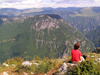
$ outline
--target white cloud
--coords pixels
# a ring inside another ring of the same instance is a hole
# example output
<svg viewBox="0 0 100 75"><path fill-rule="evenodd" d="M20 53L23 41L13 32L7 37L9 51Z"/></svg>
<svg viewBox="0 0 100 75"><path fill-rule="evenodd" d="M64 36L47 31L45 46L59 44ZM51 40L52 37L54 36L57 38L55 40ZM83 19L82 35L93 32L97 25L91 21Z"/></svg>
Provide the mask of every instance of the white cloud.
<svg viewBox="0 0 100 75"><path fill-rule="evenodd" d="M10 3L19 2L23 2L23 1L27 2L31 1L32 2L42 2L42 0L0 0L0 2L5 2Z"/></svg>
<svg viewBox="0 0 100 75"><path fill-rule="evenodd" d="M94 2L96 0L51 0L52 2L61 3L67 3L68 5L68 3L72 4L76 3L80 3L83 2L81 3L90 2Z"/></svg>
<svg viewBox="0 0 100 75"><path fill-rule="evenodd" d="M0 1L4 1L3 2L0 6L0 8L16 8L20 9L31 8L36 8L34 7L38 8L37 7L39 8L41 6L42 0L20 0L20 3L19 1L18 3L19 0L11 1L13 0L0 0Z"/></svg>
<svg viewBox="0 0 100 75"><path fill-rule="evenodd" d="M60 7L89 7L96 6L100 6L100 0L0 0L0 2L3 2L1 3L0 4L0 8L15 8L19 9L32 8L36 8L47 7L51 7L55 8Z"/></svg>
<svg viewBox="0 0 100 75"><path fill-rule="evenodd" d="M41 0L25 0L27 1L22 1L22 4L30 4L41 3L43 1Z"/></svg>
<svg viewBox="0 0 100 75"><path fill-rule="evenodd" d="M10 3L17 2L26 1L24 0L0 0L0 2L5 2Z"/></svg>
<svg viewBox="0 0 100 75"><path fill-rule="evenodd" d="M63 4L62 7L87 7L100 6L100 0L52 0L50 1L57 3L55 4L59 5Z"/></svg>
<svg viewBox="0 0 100 75"><path fill-rule="evenodd" d="M74 1L78 2L79 1L84 1L82 2L86 1L90 1L88 2L94 1L96 0L52 0L50 1L59 2L65 2Z"/></svg>

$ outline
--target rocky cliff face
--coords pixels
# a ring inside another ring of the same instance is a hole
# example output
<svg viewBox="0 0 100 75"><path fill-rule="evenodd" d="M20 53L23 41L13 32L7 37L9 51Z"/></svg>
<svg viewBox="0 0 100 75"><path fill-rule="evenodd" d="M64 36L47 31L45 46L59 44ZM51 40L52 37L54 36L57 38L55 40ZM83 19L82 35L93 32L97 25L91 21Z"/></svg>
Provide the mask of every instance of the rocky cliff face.
<svg viewBox="0 0 100 75"><path fill-rule="evenodd" d="M70 55L71 55L71 50L72 50L75 43L80 43L81 47L81 49L80 49L82 53L85 53L93 50L94 46L92 42L89 40L82 34L75 29L68 23L58 15L54 14L48 14L44 15L40 15L32 17L27 18L25 19L24 17L23 21L14 22L16 21L16 20L11 23L7 23L7 25L5 24L0 27L6 29L5 32L3 32L3 30L0 31L4 33L2 33L1 32L0 35L2 34L1 41L2 39L6 41L6 42L2 42L1 50L0 51L4 53L5 53L5 50L9 53L6 54L2 56L11 58L17 56L22 56L24 58L30 59L35 56L40 56L42 58L44 56L52 58L64 57ZM16 40L11 41L7 41L8 40L11 39L11 38ZM9 36L9 37L5 36L8 35L7 33L12 36ZM4 49L6 48L4 47L9 46L8 49ZM4 39L4 36L7 38ZM7 59L6 57L5 59Z"/></svg>
<svg viewBox="0 0 100 75"><path fill-rule="evenodd" d="M86 33L86 37L90 39L95 45L96 47L100 47L100 25L98 28L92 31L87 34Z"/></svg>
<svg viewBox="0 0 100 75"><path fill-rule="evenodd" d="M48 51L53 52L55 52L51 54L56 55L58 56L56 57L59 57L66 56L71 54L71 49L73 49L73 45L78 42L79 43L81 44L81 48L80 50L84 53L88 51L92 51L90 50L93 49L93 45L91 41L89 41L86 37L76 30L68 23L61 18L58 19L55 17L59 16L58 14L57 16L52 18L51 15L39 15L41 16L37 16L30 19L34 19L32 20L36 22L35 23L31 25L31 28L35 31L34 36L35 37L37 38L34 38L36 43L35 44L37 49L42 49L40 48L47 47L48 49Z"/></svg>

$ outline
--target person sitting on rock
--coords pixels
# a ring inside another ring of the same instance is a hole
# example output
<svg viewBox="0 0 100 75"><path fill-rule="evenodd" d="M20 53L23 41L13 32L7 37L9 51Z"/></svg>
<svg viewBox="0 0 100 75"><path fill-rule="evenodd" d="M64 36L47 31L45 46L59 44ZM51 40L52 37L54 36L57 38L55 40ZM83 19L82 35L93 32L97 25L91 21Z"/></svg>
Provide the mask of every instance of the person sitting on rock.
<svg viewBox="0 0 100 75"><path fill-rule="evenodd" d="M71 57L72 63L81 62L85 60L82 56L81 51L79 51L80 45L81 44L77 43L74 45L74 50L73 48L71 52L72 58Z"/></svg>

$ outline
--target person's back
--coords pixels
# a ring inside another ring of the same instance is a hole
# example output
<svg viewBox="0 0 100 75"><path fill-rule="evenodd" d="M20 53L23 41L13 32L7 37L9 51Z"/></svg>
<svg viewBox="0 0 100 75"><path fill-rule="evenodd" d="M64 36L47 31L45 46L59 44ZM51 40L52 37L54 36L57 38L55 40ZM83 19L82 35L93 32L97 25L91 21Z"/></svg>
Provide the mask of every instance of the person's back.
<svg viewBox="0 0 100 75"><path fill-rule="evenodd" d="M81 60L80 58L81 54L82 53L78 50L73 49L72 52L72 61L76 61L77 62Z"/></svg>
<svg viewBox="0 0 100 75"><path fill-rule="evenodd" d="M71 53L72 55L72 60L71 58L72 62L79 62L81 59L81 52L78 50L80 47L79 43L76 43L74 46L74 50L73 48Z"/></svg>

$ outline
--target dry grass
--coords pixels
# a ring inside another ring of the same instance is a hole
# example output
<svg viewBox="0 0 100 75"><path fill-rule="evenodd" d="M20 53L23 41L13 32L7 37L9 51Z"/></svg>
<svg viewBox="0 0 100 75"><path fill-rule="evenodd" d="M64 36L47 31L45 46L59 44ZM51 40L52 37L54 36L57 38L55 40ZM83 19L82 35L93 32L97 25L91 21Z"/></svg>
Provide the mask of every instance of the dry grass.
<svg viewBox="0 0 100 75"><path fill-rule="evenodd" d="M56 66L50 70L46 73L40 73L32 72L32 70L28 71L27 74L30 75L32 75L31 72L35 74L33 75L51 75L56 72L59 67L63 62L61 59L46 59L46 58L43 60L41 60L41 62L44 61L44 60L47 61L49 60L55 64ZM12 74L17 75L23 75L23 73L27 73L25 72L21 71L23 72L15 72L15 69L17 65L13 66L15 65L11 65L8 67L4 67L6 66L1 65L0 70L0 75L4 72L8 73L10 75L14 75ZM87 60L91 60L89 61L94 60L97 58L100 58L100 54L93 53L89 53L88 52L87 57L88 55ZM68 63L71 58L71 56L66 58L65 57L66 61L64 62ZM12 59L11 60L10 62L13 63L11 61L14 61L15 64L16 62ZM100 71L100 65L99 63L98 68ZM9 62L8 60L6 61ZM18 60L17 63L18 65ZM19 57L18 59L20 59ZM32 62L31 60L30 62Z"/></svg>

